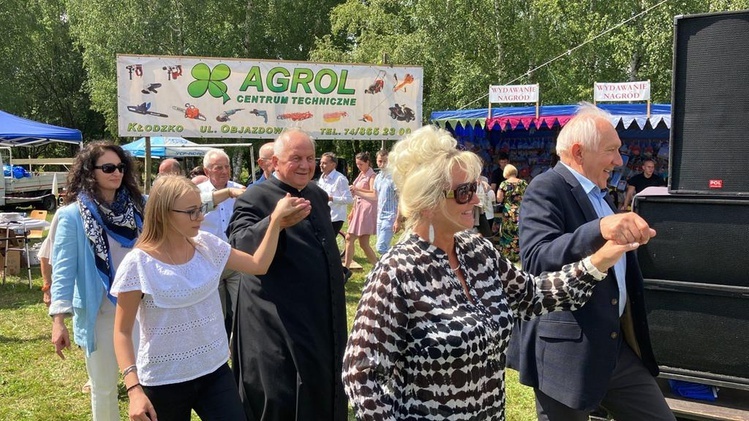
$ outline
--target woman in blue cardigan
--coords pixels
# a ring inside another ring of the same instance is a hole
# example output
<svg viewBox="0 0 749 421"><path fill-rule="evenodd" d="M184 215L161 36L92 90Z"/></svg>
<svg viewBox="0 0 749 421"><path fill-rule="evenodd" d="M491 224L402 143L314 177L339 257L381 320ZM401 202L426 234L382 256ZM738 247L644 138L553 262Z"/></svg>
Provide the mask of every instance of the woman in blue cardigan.
<svg viewBox="0 0 749 421"><path fill-rule="evenodd" d="M132 249L142 228L143 197L136 183L132 158L121 147L110 142L92 142L79 152L68 178L67 206L59 210L59 221L52 253L53 280L51 289L52 297L49 313L53 318L52 341L59 356L64 359L63 349L70 347L71 341L63 318L73 315L73 340L85 351L87 371L91 382L92 413L95 421L119 420L118 395L118 369L113 346L114 317L116 300L109 292L117 268L127 252Z"/></svg>

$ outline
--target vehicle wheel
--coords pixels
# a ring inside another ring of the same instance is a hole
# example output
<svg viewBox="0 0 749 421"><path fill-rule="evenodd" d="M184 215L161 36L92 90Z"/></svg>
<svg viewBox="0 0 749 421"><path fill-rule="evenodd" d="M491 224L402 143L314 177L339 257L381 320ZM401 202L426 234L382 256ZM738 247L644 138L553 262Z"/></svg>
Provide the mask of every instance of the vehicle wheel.
<svg viewBox="0 0 749 421"><path fill-rule="evenodd" d="M55 211L55 210L57 206L57 201L56 201L54 196L52 195L48 195L43 198L41 202L42 206L43 209L48 211L51 212Z"/></svg>

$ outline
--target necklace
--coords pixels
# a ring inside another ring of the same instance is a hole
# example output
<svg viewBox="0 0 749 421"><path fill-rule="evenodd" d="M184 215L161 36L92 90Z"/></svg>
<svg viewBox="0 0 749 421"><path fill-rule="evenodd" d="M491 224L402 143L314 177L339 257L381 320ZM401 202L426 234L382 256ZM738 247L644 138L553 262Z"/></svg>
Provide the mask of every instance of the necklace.
<svg viewBox="0 0 749 421"><path fill-rule="evenodd" d="M173 266L179 266L172 257L167 249L168 248L164 248L164 252L171 262ZM194 248L194 244L193 246L188 240L188 245L193 248ZM180 265L183 265L189 262L189 260L185 262ZM188 253L189 255L189 250Z"/></svg>

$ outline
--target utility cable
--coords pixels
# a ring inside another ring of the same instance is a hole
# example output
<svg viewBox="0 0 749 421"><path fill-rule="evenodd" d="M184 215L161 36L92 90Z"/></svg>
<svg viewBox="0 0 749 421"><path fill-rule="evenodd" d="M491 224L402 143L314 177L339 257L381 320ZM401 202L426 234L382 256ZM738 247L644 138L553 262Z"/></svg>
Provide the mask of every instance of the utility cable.
<svg viewBox="0 0 749 421"><path fill-rule="evenodd" d="M662 0L661 2L645 10L604 31L593 37L574 47L569 49L544 63L532 69L502 85L509 85L523 78L544 67L565 56L569 56L573 52L589 43L594 41L600 37L616 29L645 14L667 2L669 0ZM464 109L473 104L480 101L489 96L489 92L479 98L459 108L459 110Z"/></svg>

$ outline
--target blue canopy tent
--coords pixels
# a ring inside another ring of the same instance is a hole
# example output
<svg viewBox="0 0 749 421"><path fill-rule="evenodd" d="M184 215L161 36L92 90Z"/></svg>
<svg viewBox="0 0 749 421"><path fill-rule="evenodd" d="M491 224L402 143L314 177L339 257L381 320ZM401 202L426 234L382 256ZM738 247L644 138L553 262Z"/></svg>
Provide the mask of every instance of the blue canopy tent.
<svg viewBox="0 0 749 421"><path fill-rule="evenodd" d="M492 156L501 152L510 154L511 162L516 163L521 177L529 179L549 167L557 133L574 115L578 105L551 105L540 107L538 119L535 106L523 107L492 107L490 117L488 108L466 110L436 111L431 114L431 122L452 132L459 141L482 155L486 162L492 162ZM597 104L601 108L608 111L623 143L622 152L626 159L625 166L619 173L623 179L638 169L643 157L652 157L658 160L658 172L666 174L668 166L668 145L671 122L671 104L651 104L650 115L647 114L647 103L632 104Z"/></svg>
<svg viewBox="0 0 749 421"><path fill-rule="evenodd" d="M202 146L181 137L151 137L150 141L151 157L156 158L202 157L211 147ZM131 153L134 157L143 158L146 156L146 138L141 138L130 143L123 145L123 149Z"/></svg>
<svg viewBox="0 0 749 421"><path fill-rule="evenodd" d="M32 146L53 141L76 144L82 143L82 135L80 131L76 129L71 129L33 121L4 112L0 110L0 144L8 146Z"/></svg>
<svg viewBox="0 0 749 421"><path fill-rule="evenodd" d="M540 107L539 118L535 116L535 107L498 107L492 108L491 118L487 108L478 109L439 111L432 112L430 119L436 125L452 130L457 134L463 131L474 131L478 125L483 130L493 130L506 131L511 130L550 129L563 126L574 115L577 105L551 105ZM670 130L671 120L671 104L652 104L649 117L647 113L647 104L598 104L598 107L607 111L613 116L613 123L620 129L634 129L641 130L661 128Z"/></svg>

